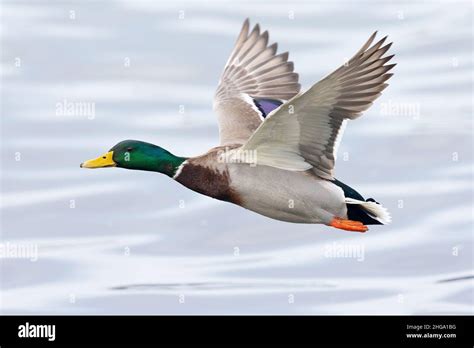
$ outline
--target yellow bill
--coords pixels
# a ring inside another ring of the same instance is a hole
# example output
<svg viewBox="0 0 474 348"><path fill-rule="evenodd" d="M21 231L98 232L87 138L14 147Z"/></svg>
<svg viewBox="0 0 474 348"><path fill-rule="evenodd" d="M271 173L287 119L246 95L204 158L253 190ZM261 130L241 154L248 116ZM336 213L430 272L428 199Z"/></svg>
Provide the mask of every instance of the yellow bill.
<svg viewBox="0 0 474 348"><path fill-rule="evenodd" d="M80 167L83 168L97 168L112 167L116 166L116 164L113 160L113 151L109 151L109 152L95 159L92 159L81 163Z"/></svg>

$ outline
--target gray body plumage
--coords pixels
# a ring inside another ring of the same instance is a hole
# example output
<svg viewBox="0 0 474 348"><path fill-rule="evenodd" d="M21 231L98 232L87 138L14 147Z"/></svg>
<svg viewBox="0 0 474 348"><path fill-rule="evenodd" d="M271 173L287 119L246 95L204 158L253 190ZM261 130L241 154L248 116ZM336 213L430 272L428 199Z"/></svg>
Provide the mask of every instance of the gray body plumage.
<svg viewBox="0 0 474 348"><path fill-rule="evenodd" d="M267 166L252 166L240 163L228 164L230 180L230 185L239 195L242 201L240 205L245 208L274 219L297 223L321 223L328 224L334 217L347 218L347 211L343 190L328 180L319 178L310 171L303 172L289 171Z"/></svg>
<svg viewBox="0 0 474 348"><path fill-rule="evenodd" d="M239 149L239 146L221 146L212 149L204 155L188 159L177 172L175 180L200 193L218 199L232 202L252 211L271 218L284 221L298 223L321 223L328 224L334 217L347 218L347 210L343 190L330 181L318 177L311 171L290 171L264 165L257 165L245 163L230 163L224 160L223 154Z"/></svg>

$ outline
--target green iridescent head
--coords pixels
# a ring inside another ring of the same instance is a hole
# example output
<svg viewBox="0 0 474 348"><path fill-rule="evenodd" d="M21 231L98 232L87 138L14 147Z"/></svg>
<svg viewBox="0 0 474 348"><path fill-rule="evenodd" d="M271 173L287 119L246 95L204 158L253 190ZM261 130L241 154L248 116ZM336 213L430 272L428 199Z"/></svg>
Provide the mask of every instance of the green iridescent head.
<svg viewBox="0 0 474 348"><path fill-rule="evenodd" d="M135 170L153 171L163 173L169 176L173 176L178 168L186 159L186 158L173 155L168 151L160 147L150 143L136 140L125 140L117 144L113 147L105 154L97 158L85 162L81 164L81 168L93 168L116 167Z"/></svg>

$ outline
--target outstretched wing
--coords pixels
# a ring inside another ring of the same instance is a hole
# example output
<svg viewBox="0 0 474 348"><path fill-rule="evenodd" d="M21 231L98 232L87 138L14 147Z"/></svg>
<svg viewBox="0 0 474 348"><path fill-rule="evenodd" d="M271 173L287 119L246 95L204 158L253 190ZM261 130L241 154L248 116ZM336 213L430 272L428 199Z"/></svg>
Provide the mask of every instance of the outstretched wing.
<svg viewBox="0 0 474 348"><path fill-rule="evenodd" d="M314 173L323 178L332 179L338 143L341 137L345 120L358 118L372 103L389 84L384 83L394 74L386 73L396 65L394 64L385 65L394 55L383 57L390 47L392 43L382 46L386 37L371 46L376 34L375 32L351 60L311 87L308 91L295 97L270 114L247 142L240 150L256 150L257 163L288 170L302 171L312 169Z"/></svg>
<svg viewBox="0 0 474 348"><path fill-rule="evenodd" d="M249 23L248 18L244 23L232 52L226 64L215 95L214 104L214 109L217 114L218 118L221 145L230 144L243 144L254 132L269 113L299 92L298 74L293 72L294 68L293 63L288 61L288 52L277 54L277 43L268 45L268 31L261 33L258 23L249 34Z"/></svg>

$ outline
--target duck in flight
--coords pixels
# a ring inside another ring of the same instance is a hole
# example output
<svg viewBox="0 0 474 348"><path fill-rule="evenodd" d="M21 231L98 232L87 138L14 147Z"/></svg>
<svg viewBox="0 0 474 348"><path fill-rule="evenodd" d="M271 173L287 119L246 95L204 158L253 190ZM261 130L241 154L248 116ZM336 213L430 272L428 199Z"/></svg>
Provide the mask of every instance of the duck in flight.
<svg viewBox="0 0 474 348"><path fill-rule="evenodd" d="M357 119L388 86L386 82L393 74L387 72L396 64L386 64L394 55L385 56L392 43L384 45L386 37L374 44L375 32L355 55L343 65L302 93L297 74L287 52L277 54L277 43L268 44L269 36L267 31L261 32L258 24L250 31L248 18L243 26L224 69L215 95L213 108L219 123L220 145L197 157L180 157L156 145L136 140L125 140L115 145L104 155L81 164L82 168L114 167L163 173L190 189L215 199L230 202L270 218L295 223L323 224L347 231L366 232L369 225L389 223L391 219L386 209L373 199L366 200L356 191L333 177L337 151L347 120Z"/></svg>

